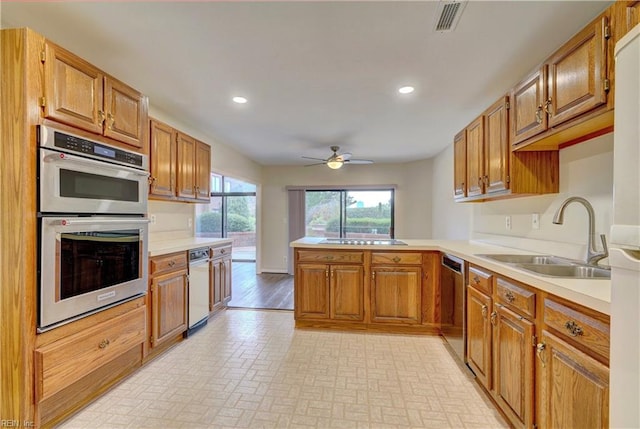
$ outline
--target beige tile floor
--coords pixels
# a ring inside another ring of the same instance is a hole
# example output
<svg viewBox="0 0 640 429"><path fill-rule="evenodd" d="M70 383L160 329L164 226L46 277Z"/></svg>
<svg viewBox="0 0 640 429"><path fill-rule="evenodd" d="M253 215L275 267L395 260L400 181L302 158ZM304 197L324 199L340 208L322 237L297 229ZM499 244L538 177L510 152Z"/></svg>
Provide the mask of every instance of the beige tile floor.
<svg viewBox="0 0 640 429"><path fill-rule="evenodd" d="M501 428L509 427L480 391L476 384L452 358L440 337L294 330L293 312L229 310L209 322L207 326L142 369L60 426L65 429L80 428L345 428Z"/></svg>

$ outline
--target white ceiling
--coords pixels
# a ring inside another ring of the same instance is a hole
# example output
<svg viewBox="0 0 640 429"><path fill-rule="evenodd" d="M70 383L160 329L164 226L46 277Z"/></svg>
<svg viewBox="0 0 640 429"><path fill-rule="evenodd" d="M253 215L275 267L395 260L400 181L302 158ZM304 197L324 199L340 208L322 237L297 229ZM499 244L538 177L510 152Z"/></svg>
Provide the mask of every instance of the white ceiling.
<svg viewBox="0 0 640 429"><path fill-rule="evenodd" d="M578 1L469 1L454 33L433 32L437 1L206 2L0 2L0 16L3 28L28 26L148 95L152 106L264 165L305 164L300 155L327 158L334 143L357 157L383 162L403 162L432 157L452 142L453 135L612 2ZM417 87L412 95L401 97L396 89L404 84ZM241 94L250 100L245 106L233 103L230 97Z"/></svg>

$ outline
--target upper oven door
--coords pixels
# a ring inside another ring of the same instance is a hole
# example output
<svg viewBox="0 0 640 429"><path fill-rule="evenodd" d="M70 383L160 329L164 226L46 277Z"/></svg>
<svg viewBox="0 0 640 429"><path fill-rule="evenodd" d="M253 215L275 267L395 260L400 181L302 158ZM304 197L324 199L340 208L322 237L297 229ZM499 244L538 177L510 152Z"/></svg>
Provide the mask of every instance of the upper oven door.
<svg viewBox="0 0 640 429"><path fill-rule="evenodd" d="M147 208L148 172L129 167L118 165L42 148L39 151L40 174L39 181L40 213L76 213L99 214L146 214Z"/></svg>

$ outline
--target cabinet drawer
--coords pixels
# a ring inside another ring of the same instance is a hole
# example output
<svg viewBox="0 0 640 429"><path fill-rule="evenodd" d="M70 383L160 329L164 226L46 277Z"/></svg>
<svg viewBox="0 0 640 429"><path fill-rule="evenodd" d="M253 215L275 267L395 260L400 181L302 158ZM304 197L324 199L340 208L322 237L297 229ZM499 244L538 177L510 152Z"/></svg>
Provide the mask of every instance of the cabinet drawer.
<svg viewBox="0 0 640 429"><path fill-rule="evenodd" d="M36 398L38 402L49 397L72 384L93 371L136 346L142 344L145 339L146 326L145 319L146 312L144 306L94 326L86 330L62 339L44 347L35 350L36 390Z"/></svg>
<svg viewBox="0 0 640 429"><path fill-rule="evenodd" d="M499 302L520 312L533 318L535 317L535 312L536 296L535 292L530 291L508 280L498 277L496 284L496 295Z"/></svg>
<svg viewBox="0 0 640 429"><path fill-rule="evenodd" d="M558 332L567 336L578 344L585 346L606 359L609 360L610 330L609 321L604 322L575 309L574 309L548 298L544 300L544 323L550 328Z"/></svg>
<svg viewBox="0 0 640 429"><path fill-rule="evenodd" d="M401 252L373 252L372 255L372 264L379 264L392 265L396 264L401 265L420 265L422 262L422 254L418 252L409 253Z"/></svg>
<svg viewBox="0 0 640 429"><path fill-rule="evenodd" d="M228 246L212 247L211 250L211 258L214 258L213 259L222 257L228 255L230 256L232 252L232 246Z"/></svg>
<svg viewBox="0 0 640 429"><path fill-rule="evenodd" d="M491 285L493 277L492 274L474 266L469 266L469 275L468 284L481 291L482 291L488 295L491 295L492 291L492 287Z"/></svg>
<svg viewBox="0 0 640 429"><path fill-rule="evenodd" d="M186 267L188 263L187 256L187 252L180 252L176 253L154 257L150 259L150 275L154 275L159 273L171 271L180 269Z"/></svg>
<svg viewBox="0 0 640 429"><path fill-rule="evenodd" d="M363 263L364 259L364 253L360 251L351 252L347 251L335 251L327 252L317 251L299 250L297 253L298 262L313 262L336 263Z"/></svg>

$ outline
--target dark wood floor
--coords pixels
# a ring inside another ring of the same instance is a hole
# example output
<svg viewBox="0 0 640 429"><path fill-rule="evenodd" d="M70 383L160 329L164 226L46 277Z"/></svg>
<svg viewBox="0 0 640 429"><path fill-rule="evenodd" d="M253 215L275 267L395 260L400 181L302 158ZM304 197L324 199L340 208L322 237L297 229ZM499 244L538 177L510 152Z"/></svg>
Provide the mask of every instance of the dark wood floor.
<svg viewBox="0 0 640 429"><path fill-rule="evenodd" d="M271 309L293 310L293 276L286 274L263 273L257 276L255 272L255 262L238 262L234 261L232 265L232 299L229 303L229 307L237 307Z"/></svg>

